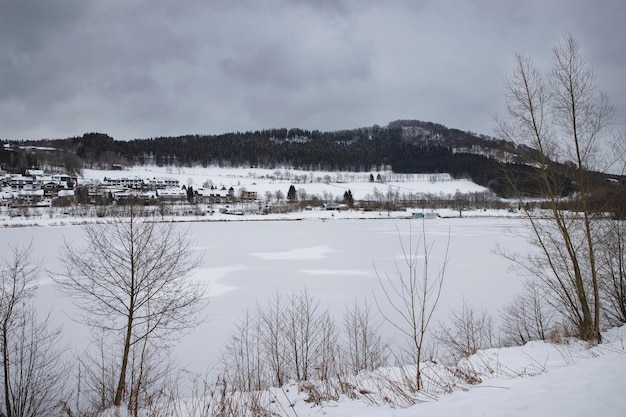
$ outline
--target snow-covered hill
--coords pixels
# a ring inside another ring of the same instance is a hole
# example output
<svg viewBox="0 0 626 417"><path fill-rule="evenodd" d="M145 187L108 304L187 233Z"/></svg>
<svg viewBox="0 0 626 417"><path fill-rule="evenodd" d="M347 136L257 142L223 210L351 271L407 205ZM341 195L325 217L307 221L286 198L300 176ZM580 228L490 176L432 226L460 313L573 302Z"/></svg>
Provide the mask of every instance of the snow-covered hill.
<svg viewBox="0 0 626 417"><path fill-rule="evenodd" d="M191 186L195 189L211 184L217 187L234 188L236 193L243 189L256 192L261 198L268 192L273 194L280 190L286 196L290 185L304 190L310 195L331 195L341 197L346 190L350 189L355 199L374 198L376 193L386 194L389 190L403 194L430 193L440 195L454 195L457 191L463 193L473 193L488 192L486 188L478 185L469 180L454 179L447 174L397 174L390 171L372 172L373 173L302 171L285 168L272 170L256 168L182 167L172 167L144 166L122 170L84 170L82 177L101 180L106 177L111 178L136 176L144 179L164 177L178 178L180 185Z"/></svg>

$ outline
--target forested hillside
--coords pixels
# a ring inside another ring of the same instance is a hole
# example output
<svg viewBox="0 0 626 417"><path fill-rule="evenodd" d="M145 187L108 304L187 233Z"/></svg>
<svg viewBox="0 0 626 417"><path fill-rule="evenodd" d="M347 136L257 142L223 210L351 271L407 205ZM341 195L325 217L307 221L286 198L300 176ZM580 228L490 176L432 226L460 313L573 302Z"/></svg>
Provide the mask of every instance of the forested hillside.
<svg viewBox="0 0 626 417"><path fill-rule="evenodd" d="M534 151L528 147L478 134L448 128L435 123L410 120L397 120L384 127L376 126L329 132L282 128L247 132L236 132L217 135L191 135L118 141L104 133L87 133L80 137L61 139L46 139L18 143L20 147L33 146L30 152L16 153L3 150L0 161L6 169L16 171L33 167L60 166L74 172L81 166L88 168L104 168L145 164L191 166L245 166L271 169L286 166L304 170L343 171L374 171L389 168L398 173L448 173L457 178L467 178L490 189L501 197L511 197L517 189L528 195L540 196L541 190L532 175L534 168L528 162L534 160ZM570 195L572 188L569 166L555 163L553 167L554 181L561 184L563 196ZM598 174L596 180L599 188L605 188L606 176ZM60 151L51 153L50 147Z"/></svg>

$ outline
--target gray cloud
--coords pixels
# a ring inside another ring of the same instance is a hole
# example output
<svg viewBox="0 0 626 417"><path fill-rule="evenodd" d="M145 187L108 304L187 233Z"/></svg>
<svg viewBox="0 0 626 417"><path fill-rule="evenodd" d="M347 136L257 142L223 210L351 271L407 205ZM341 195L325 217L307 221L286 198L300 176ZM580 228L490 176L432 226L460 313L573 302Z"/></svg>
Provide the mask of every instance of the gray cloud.
<svg viewBox="0 0 626 417"><path fill-rule="evenodd" d="M491 0L464 1L274 0L263 2L248 0L177 1L115 0L88 3L80 0L25 0L0 3L0 138L12 139L73 136L98 129L120 139L192 133L210 133L276 127L296 127L325 130L380 124L399 118L416 118L492 135L494 114L503 110L504 79L510 74L514 52L528 52L542 67L549 65L551 49L567 30L577 37L594 68L600 84L616 104L618 121L626 122L626 87L623 81L626 59L625 8L620 0L566 0L514 2Z"/></svg>

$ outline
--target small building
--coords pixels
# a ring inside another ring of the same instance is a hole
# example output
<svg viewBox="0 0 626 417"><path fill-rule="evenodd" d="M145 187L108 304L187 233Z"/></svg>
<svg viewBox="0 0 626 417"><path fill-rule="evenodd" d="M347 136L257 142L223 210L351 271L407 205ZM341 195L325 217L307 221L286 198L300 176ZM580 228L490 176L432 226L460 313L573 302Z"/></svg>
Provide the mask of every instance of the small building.
<svg viewBox="0 0 626 417"><path fill-rule="evenodd" d="M242 202L243 201L256 201L257 199L257 192L255 191L242 190L241 195Z"/></svg>
<svg viewBox="0 0 626 417"><path fill-rule="evenodd" d="M327 210L341 211L345 211L349 209L349 207L347 204L339 203L325 203L323 206L324 209Z"/></svg>
<svg viewBox="0 0 626 417"><path fill-rule="evenodd" d="M43 170L33 169L29 169L25 171L25 176L29 176L33 178L34 179L40 178L44 176L44 172Z"/></svg>
<svg viewBox="0 0 626 417"><path fill-rule="evenodd" d="M44 196L47 197L56 197L58 194L60 187L56 182L50 181L43 184L42 188L44 192Z"/></svg>
<svg viewBox="0 0 626 417"><path fill-rule="evenodd" d="M52 175L51 180L53 182L65 189L73 189L77 182L77 179L65 174L54 174L56 175Z"/></svg>
<svg viewBox="0 0 626 417"><path fill-rule="evenodd" d="M13 201L11 205L15 207L33 206L40 202L44 199L44 190L20 190L14 197Z"/></svg>
<svg viewBox="0 0 626 417"><path fill-rule="evenodd" d="M26 191L39 189L39 186L36 184L34 179L30 176L15 175L11 177L9 181L9 185L13 191L17 191L26 190Z"/></svg>
<svg viewBox="0 0 626 417"><path fill-rule="evenodd" d="M147 180L148 187L151 189L179 188L179 180L175 178L169 177L154 177Z"/></svg>
<svg viewBox="0 0 626 417"><path fill-rule="evenodd" d="M158 191L158 197L169 200L183 200L187 199L187 194L186 190L177 188L167 188L162 190Z"/></svg>
<svg viewBox="0 0 626 417"><path fill-rule="evenodd" d="M108 186L119 187L123 187L133 189L140 189L144 187L144 181L141 177L133 176L131 177L121 177L117 178L105 177L103 182Z"/></svg>

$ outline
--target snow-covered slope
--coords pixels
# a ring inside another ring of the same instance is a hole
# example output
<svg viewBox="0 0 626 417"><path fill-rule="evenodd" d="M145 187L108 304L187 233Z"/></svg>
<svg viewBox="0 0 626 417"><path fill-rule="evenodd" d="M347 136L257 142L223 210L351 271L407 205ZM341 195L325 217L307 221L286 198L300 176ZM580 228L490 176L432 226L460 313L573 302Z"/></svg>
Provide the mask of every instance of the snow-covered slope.
<svg viewBox="0 0 626 417"><path fill-rule="evenodd" d="M196 189L209 181L219 189L223 186L227 188L233 187L237 193L242 187L249 191L256 191L261 199L267 192L274 193L280 190L285 196L291 184L297 189L306 190L307 194L322 195L326 193L341 197L346 190L350 189L355 199L363 199L368 195L372 198L376 191L385 194L390 190L400 193L427 193L447 195L453 195L458 191L462 193L483 192L488 190L468 180L456 180L445 174L395 174L389 171L366 173L342 172L315 172L294 170L285 168L272 170L256 168L182 167L168 167L147 166L131 168L122 171L116 170L84 170L83 175L85 179L89 178L102 180L106 177L138 176L142 178L171 177L178 179L181 185L192 186ZM370 181L370 174L374 176L374 182Z"/></svg>
<svg viewBox="0 0 626 417"><path fill-rule="evenodd" d="M542 342L532 342L522 347L495 349L479 352L464 363L468 368L476 370L482 379L481 383L449 394L439 395L434 399L405 408L394 408L388 405L372 406L360 401L341 401L313 407L302 401L295 404L294 415L303 416L322 416L344 417L351 416L374 417L382 416L389 417L455 417L460 416L475 417L537 417L541 416L596 417L626 417L626 326L605 332L605 344L591 348L580 342L572 341L566 344L555 345Z"/></svg>

